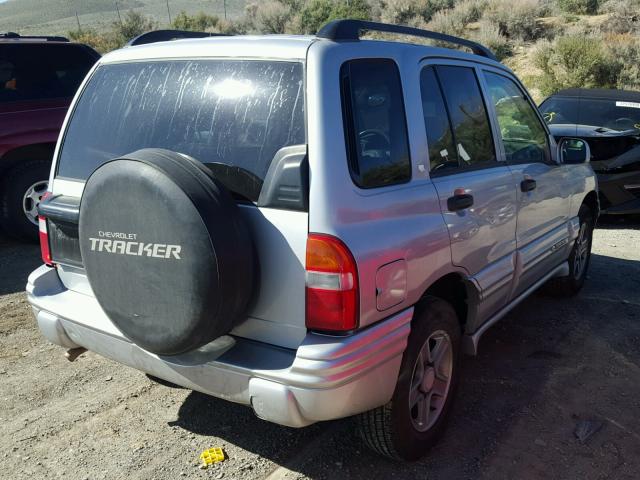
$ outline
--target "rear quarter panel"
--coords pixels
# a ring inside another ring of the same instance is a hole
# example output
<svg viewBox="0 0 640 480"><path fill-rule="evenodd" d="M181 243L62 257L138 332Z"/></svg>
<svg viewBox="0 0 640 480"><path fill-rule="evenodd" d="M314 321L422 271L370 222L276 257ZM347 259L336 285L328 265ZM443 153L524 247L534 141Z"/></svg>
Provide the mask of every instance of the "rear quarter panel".
<svg viewBox="0 0 640 480"><path fill-rule="evenodd" d="M367 326L417 302L430 284L447 273L460 270L452 265L449 236L440 208L437 193L428 176L428 159L424 126L420 98L418 65L421 53L405 46L378 42L375 49L366 42L343 43L317 42L309 49L307 90L309 111L308 137L309 141L310 193L309 231L334 235L341 239L352 252L357 263L360 283L360 326ZM342 118L339 72L342 63L353 58L393 58L398 64L403 85L412 163L412 180L405 184L373 189L361 189L352 182L348 167ZM406 262L406 295L404 300L393 307L380 311L376 300L376 274L380 268L399 259Z"/></svg>

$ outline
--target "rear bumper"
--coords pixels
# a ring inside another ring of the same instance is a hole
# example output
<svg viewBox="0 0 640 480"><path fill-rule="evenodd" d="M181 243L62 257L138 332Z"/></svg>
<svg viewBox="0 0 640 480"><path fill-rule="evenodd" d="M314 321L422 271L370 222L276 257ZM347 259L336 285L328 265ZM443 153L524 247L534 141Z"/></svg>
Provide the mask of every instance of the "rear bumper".
<svg viewBox="0 0 640 480"><path fill-rule="evenodd" d="M309 333L296 351L236 337L224 336L197 350L177 356L159 356L146 351L126 339L107 317L93 297L65 289L54 269L42 266L30 275L27 287L28 300L32 306L41 332L49 341L67 348L83 347L121 363L182 386L234 402L250 405L260 418L287 426L300 427L319 421L341 418L365 411L387 403L392 397L408 335L413 311L409 309L354 335L343 337L327 336Z"/></svg>

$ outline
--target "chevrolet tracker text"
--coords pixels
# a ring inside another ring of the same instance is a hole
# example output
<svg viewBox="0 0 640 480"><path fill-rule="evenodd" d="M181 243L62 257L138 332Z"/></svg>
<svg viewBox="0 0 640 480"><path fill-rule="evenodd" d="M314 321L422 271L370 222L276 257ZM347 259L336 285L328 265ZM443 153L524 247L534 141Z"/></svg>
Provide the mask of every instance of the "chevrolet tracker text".
<svg viewBox="0 0 640 480"><path fill-rule="evenodd" d="M90 237L91 247L92 251L104 252L116 254L153 257L158 258L170 258L181 259L180 254L182 246L178 245L171 245L155 243L148 243L133 241L117 240L113 240L106 238L98 238ZM99 232L99 236L111 236L115 238L135 238L137 234L127 234L107 232Z"/></svg>

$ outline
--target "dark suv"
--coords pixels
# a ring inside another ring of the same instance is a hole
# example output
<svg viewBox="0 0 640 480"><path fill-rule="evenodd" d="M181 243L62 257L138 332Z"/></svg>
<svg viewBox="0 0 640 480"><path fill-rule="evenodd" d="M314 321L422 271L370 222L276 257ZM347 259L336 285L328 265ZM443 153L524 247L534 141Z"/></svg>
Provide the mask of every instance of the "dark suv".
<svg viewBox="0 0 640 480"><path fill-rule="evenodd" d="M36 37L7 33L0 35L0 227L9 235L23 239L37 239L37 206L41 197L46 190L52 158L59 131L72 98L81 82L100 55L88 46L69 42L65 37Z"/></svg>

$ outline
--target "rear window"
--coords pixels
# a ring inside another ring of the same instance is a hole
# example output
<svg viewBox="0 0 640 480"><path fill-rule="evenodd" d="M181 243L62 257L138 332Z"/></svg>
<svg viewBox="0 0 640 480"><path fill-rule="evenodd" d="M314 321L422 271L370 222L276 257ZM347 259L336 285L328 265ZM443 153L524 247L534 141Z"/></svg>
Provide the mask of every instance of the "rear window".
<svg viewBox="0 0 640 480"><path fill-rule="evenodd" d="M84 180L104 162L142 148L164 148L188 155L210 167L220 181L239 197L256 202L265 177L275 153L285 146L305 144L303 65L298 62L223 60L191 60L187 61L159 61L103 65L97 69L77 104L65 136L58 164L58 176Z"/></svg>
<svg viewBox="0 0 640 480"><path fill-rule="evenodd" d="M0 102L22 101L72 97L85 76L97 59L97 55L81 45L67 44L39 44L15 43L13 44L0 44Z"/></svg>

